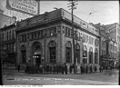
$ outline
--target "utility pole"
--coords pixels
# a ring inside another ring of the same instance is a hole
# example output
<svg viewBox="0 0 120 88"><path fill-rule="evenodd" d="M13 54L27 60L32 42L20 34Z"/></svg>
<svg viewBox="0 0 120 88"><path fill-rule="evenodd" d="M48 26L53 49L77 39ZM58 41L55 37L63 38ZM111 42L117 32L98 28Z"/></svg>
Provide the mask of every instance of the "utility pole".
<svg viewBox="0 0 120 88"><path fill-rule="evenodd" d="M38 4L38 11L37 15L41 14L40 13L40 0L35 0Z"/></svg>
<svg viewBox="0 0 120 88"><path fill-rule="evenodd" d="M73 41L72 39L73 43L73 52L74 64L76 67L76 58L75 45L75 37L74 24L74 14L73 13L74 9L76 9L75 5L76 6L77 5L76 0L69 0L70 2L68 7L70 7L72 19L72 33ZM76 73L76 69L75 68L74 73Z"/></svg>

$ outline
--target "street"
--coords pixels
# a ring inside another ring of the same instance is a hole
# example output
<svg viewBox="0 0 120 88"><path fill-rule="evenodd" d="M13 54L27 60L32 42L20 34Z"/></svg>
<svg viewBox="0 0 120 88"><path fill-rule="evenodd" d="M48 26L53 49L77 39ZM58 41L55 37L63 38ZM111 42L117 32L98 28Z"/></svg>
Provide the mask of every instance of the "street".
<svg viewBox="0 0 120 88"><path fill-rule="evenodd" d="M27 74L22 72L18 73L19 72L13 73L15 74L10 73L3 76L3 81L4 85L117 85L118 83L118 71L114 70L116 71L111 75L109 75L109 74L105 72L101 73L83 74L84 75L76 74L70 74L64 75L66 74L62 75L64 74Z"/></svg>

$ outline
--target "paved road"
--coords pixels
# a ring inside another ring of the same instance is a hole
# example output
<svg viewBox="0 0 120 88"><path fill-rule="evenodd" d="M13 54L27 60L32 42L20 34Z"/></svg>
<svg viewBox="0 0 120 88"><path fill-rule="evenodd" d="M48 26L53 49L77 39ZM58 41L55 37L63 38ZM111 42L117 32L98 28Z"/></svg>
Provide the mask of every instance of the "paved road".
<svg viewBox="0 0 120 88"><path fill-rule="evenodd" d="M26 74L22 72L18 73L17 72L13 74L12 73L6 74L3 76L3 81L4 79L3 83L6 85L117 85L118 83L118 72L113 73L115 74L110 75L107 73L106 75L106 72L101 73L85 74L82 75L78 74L70 74L66 75L58 74Z"/></svg>
<svg viewBox="0 0 120 88"><path fill-rule="evenodd" d="M76 79L64 78L55 78L41 77L30 77L26 76L28 77L24 76L26 77L16 77L12 78L14 77L11 78L11 77L4 79L4 84L7 85L17 85L15 84L20 85L117 85L117 83L115 82L103 82L99 81L85 80Z"/></svg>

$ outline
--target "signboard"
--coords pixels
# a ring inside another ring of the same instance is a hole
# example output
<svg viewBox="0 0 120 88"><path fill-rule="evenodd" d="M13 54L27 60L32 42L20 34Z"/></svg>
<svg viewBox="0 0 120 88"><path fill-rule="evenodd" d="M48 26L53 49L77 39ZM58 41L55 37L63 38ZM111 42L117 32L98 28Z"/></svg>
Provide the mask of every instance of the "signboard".
<svg viewBox="0 0 120 88"><path fill-rule="evenodd" d="M24 13L32 15L36 15L38 10L37 11L38 7L38 3L34 0L7 0L7 1L6 5L7 9L18 11Z"/></svg>

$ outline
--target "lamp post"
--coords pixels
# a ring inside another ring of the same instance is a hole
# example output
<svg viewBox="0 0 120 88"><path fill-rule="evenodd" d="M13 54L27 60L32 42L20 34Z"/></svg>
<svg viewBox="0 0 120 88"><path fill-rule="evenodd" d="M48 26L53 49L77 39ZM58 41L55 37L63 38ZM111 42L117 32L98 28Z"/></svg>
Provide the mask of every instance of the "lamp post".
<svg viewBox="0 0 120 88"><path fill-rule="evenodd" d="M74 64L76 67L76 59L75 46L75 37L74 24L74 16L73 12L75 8L76 10L76 7L75 7L77 4L75 0L69 0L70 2L68 7L70 7L72 19L72 33L73 41L72 39L73 43L73 52ZM74 73L76 73L76 70L74 70Z"/></svg>

